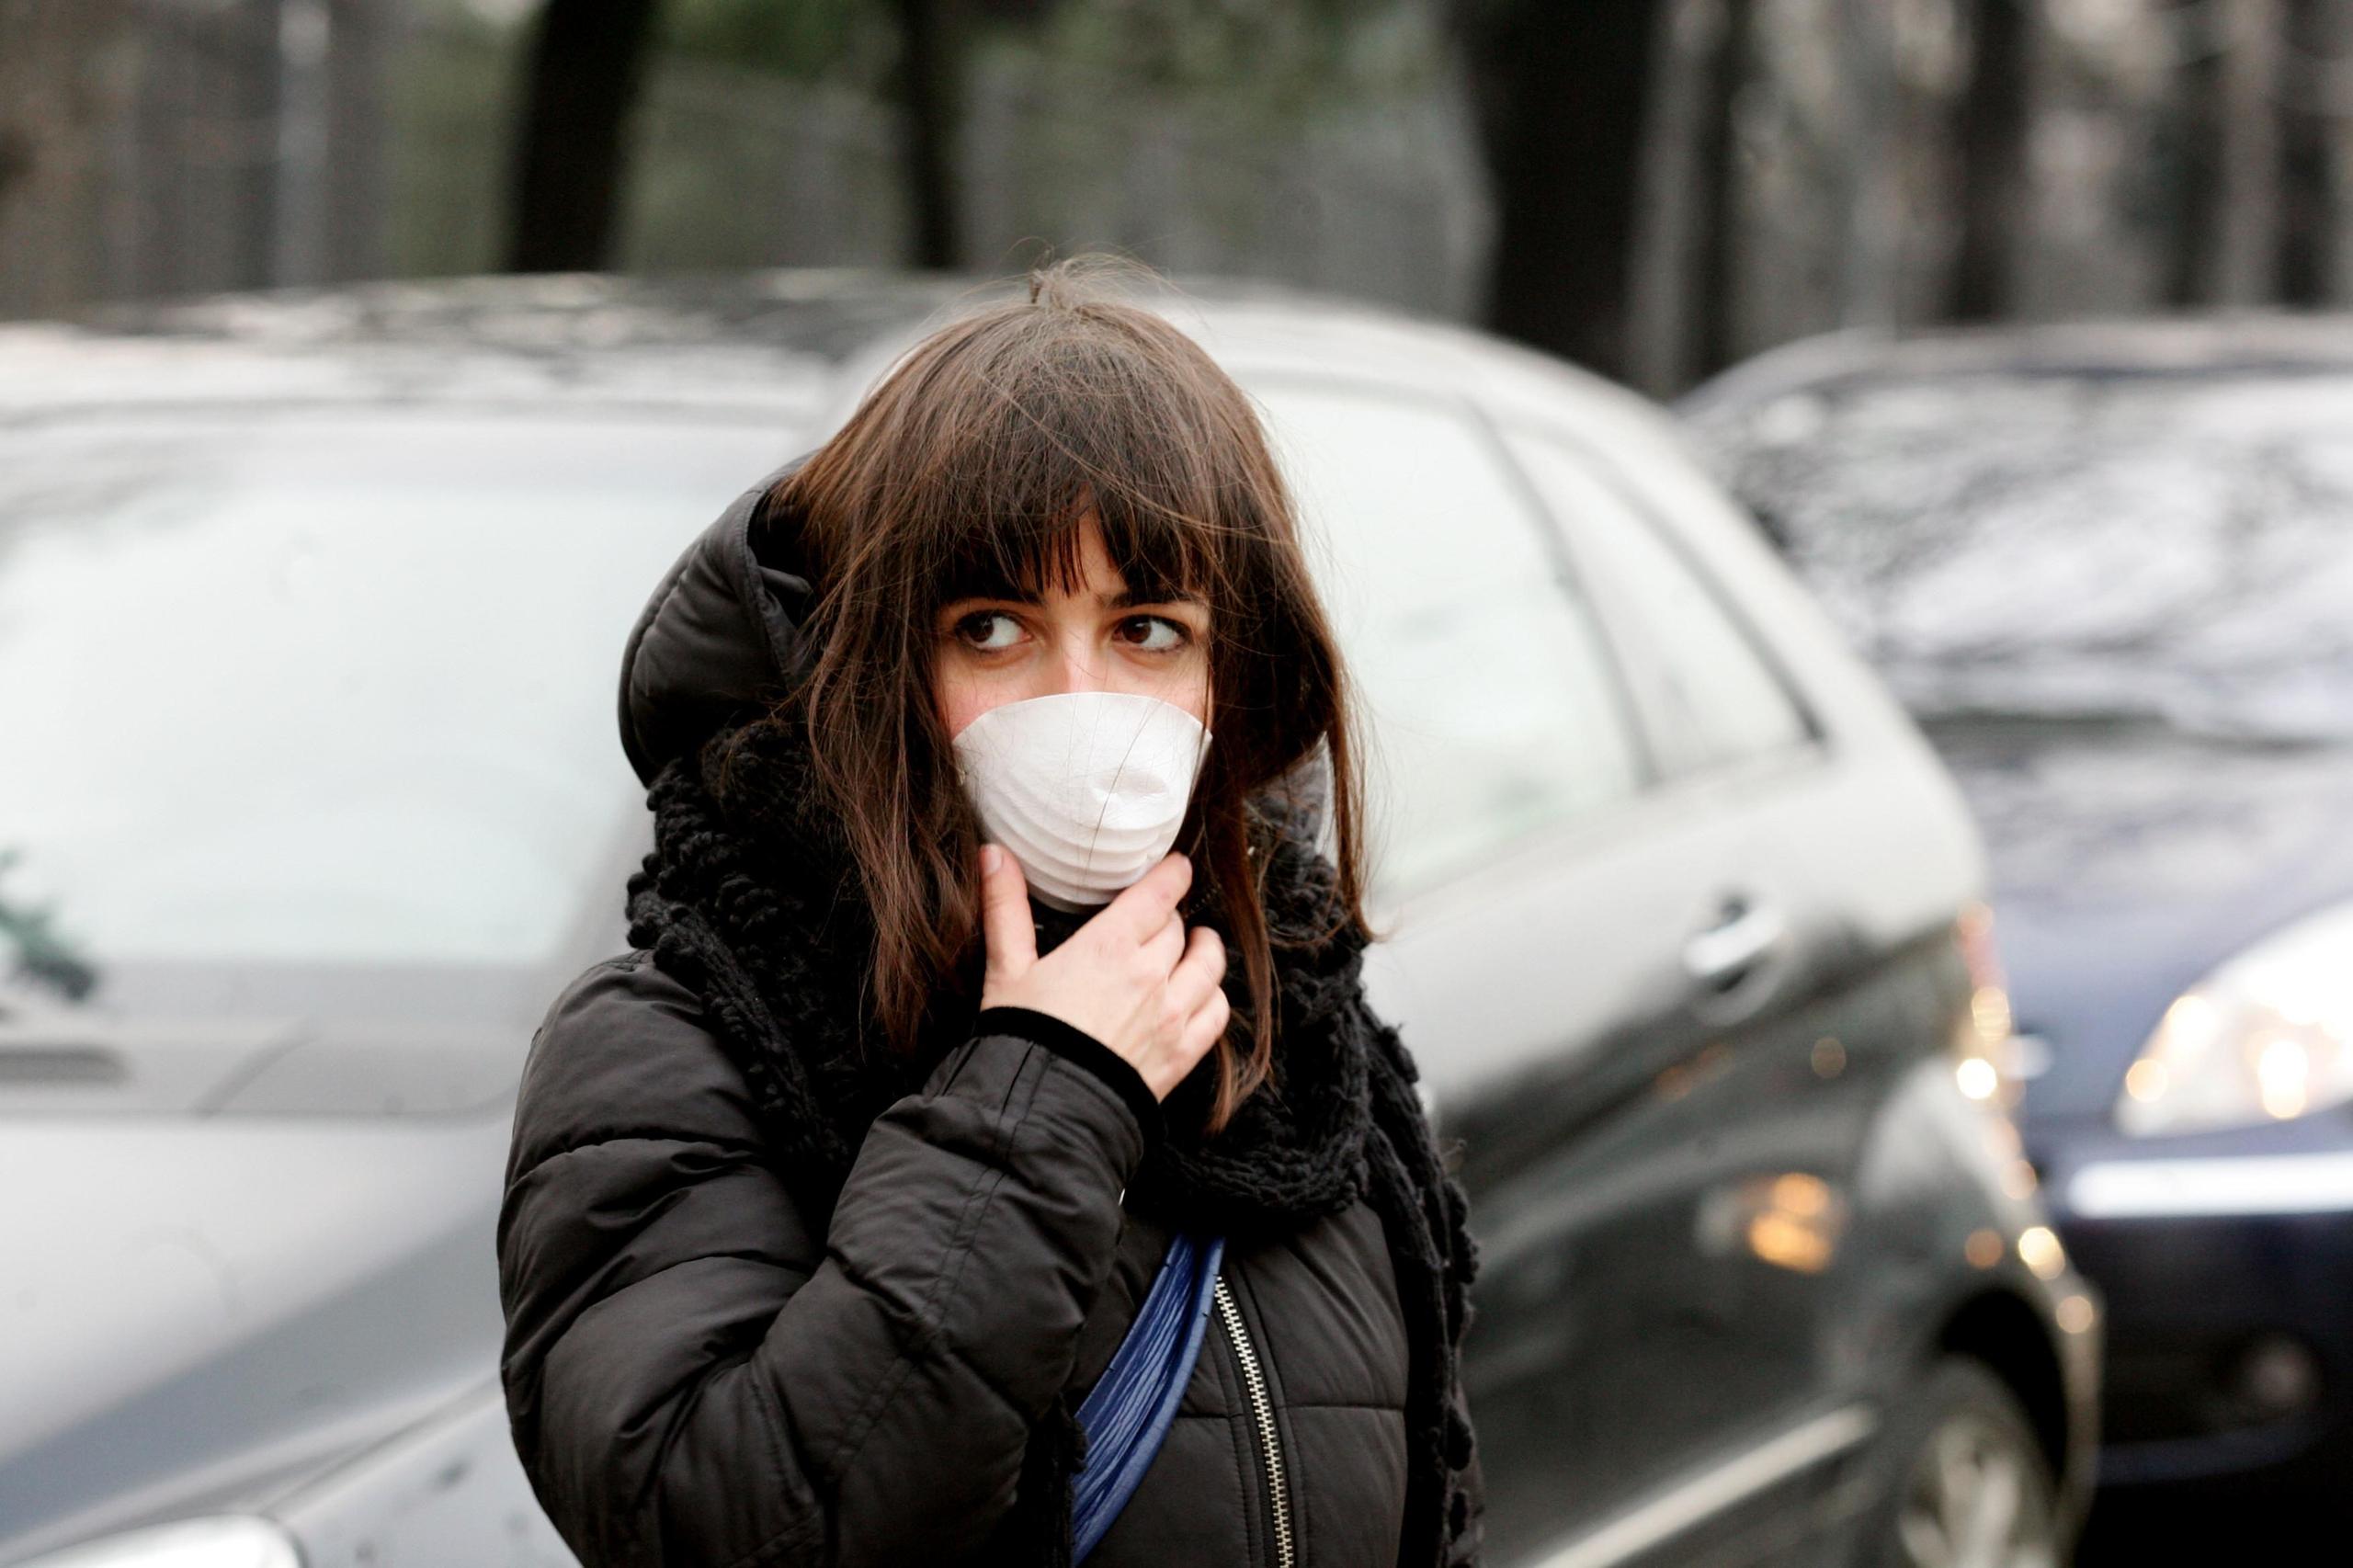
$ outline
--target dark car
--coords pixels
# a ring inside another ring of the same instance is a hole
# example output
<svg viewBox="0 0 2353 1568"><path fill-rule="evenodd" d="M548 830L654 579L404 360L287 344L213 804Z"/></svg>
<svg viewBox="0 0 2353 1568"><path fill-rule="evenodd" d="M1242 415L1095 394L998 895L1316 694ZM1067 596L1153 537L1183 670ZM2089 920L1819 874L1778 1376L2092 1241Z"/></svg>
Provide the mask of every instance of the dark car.
<svg viewBox="0 0 2353 1568"><path fill-rule="evenodd" d="M1683 409L1722 471L1919 718L1968 792L1987 835L2027 1081L2018 1117L2065 1245L2110 1304L2101 1483L2120 1486L2231 1478L2342 1489L2353 1469L2353 321L2245 318L1813 342L1756 360L1691 395Z"/></svg>
<svg viewBox="0 0 2353 1568"><path fill-rule="evenodd" d="M833 430L868 383L962 296L963 278L780 273L658 285L568 277L225 299L0 338L0 949L16 970L0 999L0 1244L12 1264L0 1342L0 1561L97 1568L566 1562L515 1460L499 1396L493 1233L516 1074L536 1020L567 978L627 945L620 897L649 824L613 728L621 640L662 569L745 484ZM1468 1364L1496 1563L1947 1562L2050 1568L2079 1517L2092 1429L2097 1309L2035 1206L1996 1068L2004 1025L1974 829L1934 755L1649 403L1481 335L1264 288L1192 279L1171 312L1256 395L1302 507L1319 580L1361 686L1378 819L1371 997L1415 1051L1484 1249Z"/></svg>

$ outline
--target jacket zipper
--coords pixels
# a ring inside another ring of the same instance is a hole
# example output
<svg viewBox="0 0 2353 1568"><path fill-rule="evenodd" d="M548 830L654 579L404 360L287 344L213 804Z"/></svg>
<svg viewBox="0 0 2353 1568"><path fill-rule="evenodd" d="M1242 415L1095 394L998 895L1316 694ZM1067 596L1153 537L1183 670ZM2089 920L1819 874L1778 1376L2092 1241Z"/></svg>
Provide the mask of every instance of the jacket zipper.
<svg viewBox="0 0 2353 1568"><path fill-rule="evenodd" d="M1278 1432L1263 1372L1223 1273L1214 1280L1213 1300L1240 1363L1262 1444L1274 1527L1277 1568L1292 1568L1294 1549Z"/></svg>

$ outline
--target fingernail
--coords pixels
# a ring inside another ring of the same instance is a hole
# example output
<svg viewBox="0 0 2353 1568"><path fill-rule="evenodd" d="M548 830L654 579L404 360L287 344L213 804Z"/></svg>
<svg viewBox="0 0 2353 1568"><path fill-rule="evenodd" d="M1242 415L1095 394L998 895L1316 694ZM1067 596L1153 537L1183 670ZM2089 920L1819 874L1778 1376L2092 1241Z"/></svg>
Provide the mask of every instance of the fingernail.
<svg viewBox="0 0 2353 1568"><path fill-rule="evenodd" d="M980 859L982 870L984 875L994 874L998 868L1001 852L995 844L983 844L980 852Z"/></svg>

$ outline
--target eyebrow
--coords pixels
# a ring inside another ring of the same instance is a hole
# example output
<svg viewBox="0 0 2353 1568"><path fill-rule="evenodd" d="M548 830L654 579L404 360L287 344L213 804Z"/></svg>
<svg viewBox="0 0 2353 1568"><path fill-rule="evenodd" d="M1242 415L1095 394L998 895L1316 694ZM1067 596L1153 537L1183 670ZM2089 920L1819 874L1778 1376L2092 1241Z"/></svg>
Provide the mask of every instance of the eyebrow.
<svg viewBox="0 0 2353 1568"><path fill-rule="evenodd" d="M1166 592L1155 595L1142 594L1127 587L1114 594L1094 596L1097 603L1108 609L1127 608L1140 604L1161 603L1180 603L1206 608L1206 601L1199 594L1171 585ZM1043 602L1038 596L1006 592L1003 593L978 593L962 596L961 599L999 600L1027 605L1037 605Z"/></svg>

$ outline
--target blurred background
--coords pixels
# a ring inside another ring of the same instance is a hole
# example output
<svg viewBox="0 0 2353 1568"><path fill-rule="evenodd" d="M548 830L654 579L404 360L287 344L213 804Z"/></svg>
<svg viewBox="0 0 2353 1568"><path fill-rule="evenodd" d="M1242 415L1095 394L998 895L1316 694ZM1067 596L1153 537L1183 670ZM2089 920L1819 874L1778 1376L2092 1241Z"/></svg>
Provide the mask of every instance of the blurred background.
<svg viewBox="0 0 2353 1568"><path fill-rule="evenodd" d="M767 266L1001 267L1025 240L1123 247L1163 267L1267 277L1489 327L1666 395L1756 350L1825 328L2335 301L2345 288L2353 18L2336 0L8 0L0 4L0 314L35 317L108 299L510 269L672 270Z"/></svg>
<svg viewBox="0 0 2353 1568"><path fill-rule="evenodd" d="M616 273L659 280L779 267L1005 276L1043 254L1108 247L1183 278L1259 279L1497 335L1669 403L1708 384L1732 390L1685 409L1733 493L1915 710L1990 830L2008 958L2039 979L2088 950L2035 944L2036 892L2085 893L2084 846L2154 867L2197 829L2181 908L2203 907L2261 841L2302 862L2353 812L2353 644L2344 631L2343 517L2353 497L2353 336L2304 330L2353 290L2353 0L0 0L0 318L37 324L240 290L285 290L298 337L302 290L499 273ZM2158 1483L2096 1506L2082 1562L2189 1562L2302 1538L2279 1562L2335 1561L2333 1504L2270 1496L2231 1516L2167 1497L2168 1444L2346 1415L2345 1377L2326 1334L2248 1338L2280 1270L2331 1304L2353 1259L2351 1189L2317 1203L2333 1231L2234 1227L2216 1253L2235 1293L2227 1354L2167 1340L2128 1369ZM2120 1041L2051 1125L2106 1139L2126 1071L2165 1096L2163 1033L2137 1058L2152 1010L2276 920L2325 902L2304 890L2198 949L2090 948L2156 989L2109 1017ZM2311 1056L2325 1087L2182 1125L2302 1137L2338 1174L2353 1168L2353 1046L2335 1034ZM2056 809L2045 733L2058 714L2074 745L2135 703L2161 713L2180 758L2162 766L2112 733ZM2268 627L2266 672L2310 679L2275 705L2328 722L2209 746ZM80 346L30 334L0 339L0 408L36 451L46 376ZM847 287L776 340L854 364L888 313ZM2029 690L2016 652L2037 639L2110 662L2071 665L2035 713L1977 722ZM31 969L63 949L40 900L6 898L0 925ZM2113 419L2102 388L2194 360L2180 394ZM581 352L560 292L517 296L509 346L540 328ZM2230 787L2328 731L2327 779ZM1741 376L1766 351L1840 332L1870 348ZM2297 948L2296 972L2348 973L2340 929ZM1953 327L2002 329L1948 357L1883 357ZM2111 589L2152 558L2174 569L2169 586L2122 608ZM692 474L722 495L767 425ZM2226 618L2206 575L2266 551ZM2099 326L2150 317L2205 336L2109 340ZM1934 643L1942 680L1904 684L1904 659ZM2154 899L2122 876L2093 925ZM2116 1303L2143 1279L2120 1264L2094 1280ZM1976 562L1968 582L1934 577L1949 548ZM2156 533L2170 501L2204 519ZM116 384L59 400L104 409ZM30 480L0 501L49 506ZM2215 1466L2268 1465L2258 1445ZM2213 1152L2270 1159L2259 1139ZM2187 653L2168 636L2221 630Z"/></svg>

